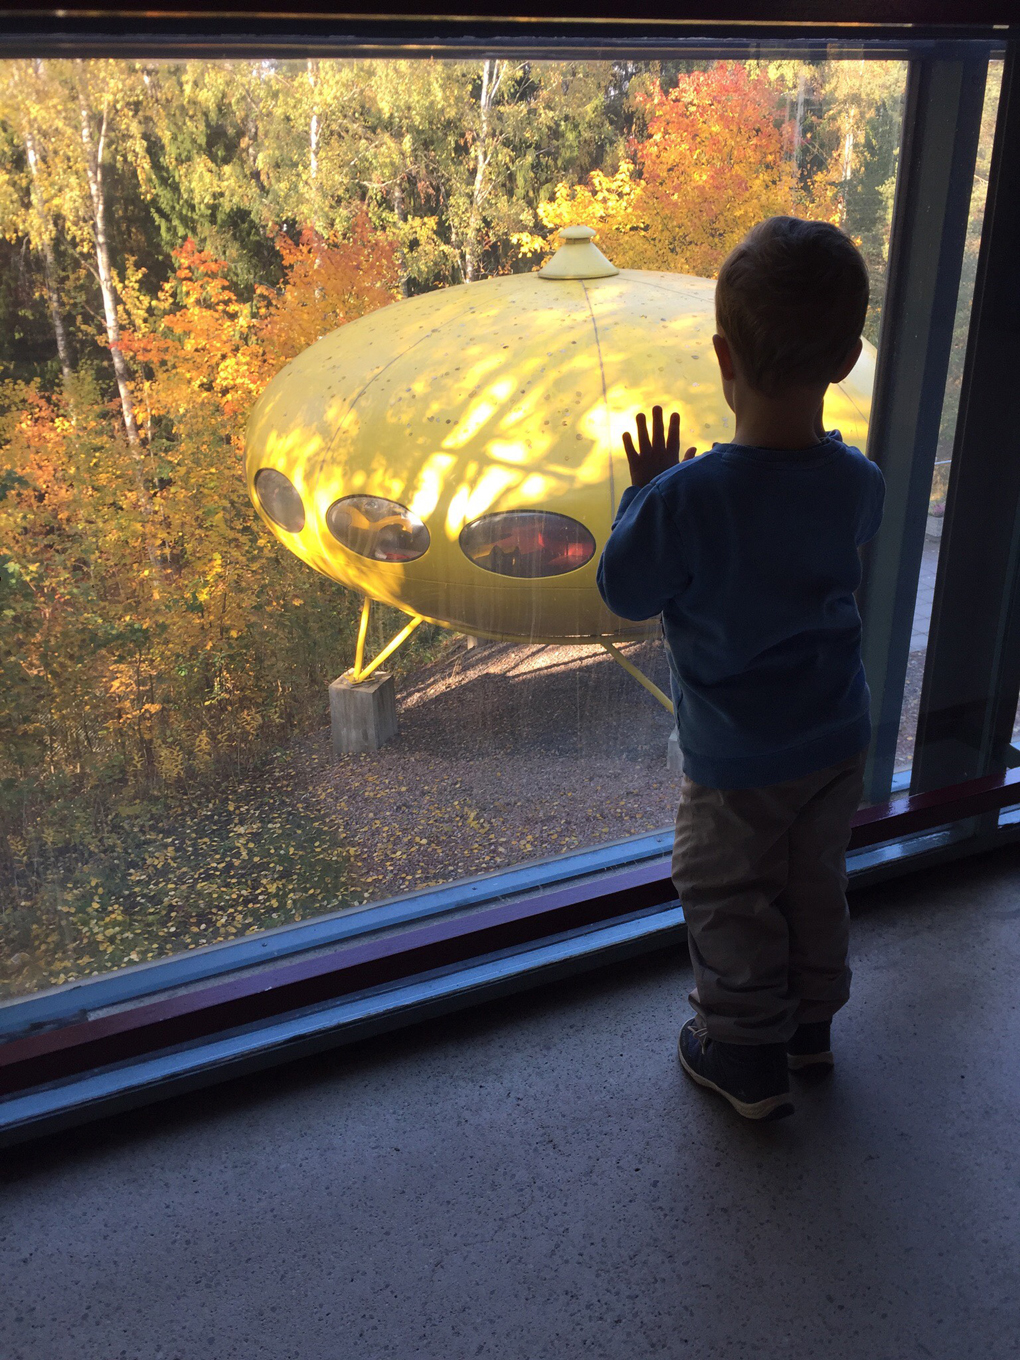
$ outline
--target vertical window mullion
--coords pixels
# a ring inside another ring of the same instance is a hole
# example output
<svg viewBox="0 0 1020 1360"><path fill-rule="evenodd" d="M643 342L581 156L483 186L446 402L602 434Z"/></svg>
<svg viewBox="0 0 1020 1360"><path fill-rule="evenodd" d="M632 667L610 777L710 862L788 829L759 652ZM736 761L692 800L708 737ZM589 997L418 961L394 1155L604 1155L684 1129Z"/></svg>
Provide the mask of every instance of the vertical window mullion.
<svg viewBox="0 0 1020 1360"><path fill-rule="evenodd" d="M1005 769L1020 687L1020 269L1020 93L1017 74L1017 42L1007 46L975 285L919 716L912 788L924 791Z"/></svg>
<svg viewBox="0 0 1020 1360"><path fill-rule="evenodd" d="M948 56L927 55L913 59L909 66L902 142L889 251L888 286L883 306L867 453L882 469L888 485L883 529L866 553L861 599L864 624L863 654L871 691L875 733L866 784L869 801L883 801L891 791L928 505L950 354L981 119L987 63L984 47Z"/></svg>

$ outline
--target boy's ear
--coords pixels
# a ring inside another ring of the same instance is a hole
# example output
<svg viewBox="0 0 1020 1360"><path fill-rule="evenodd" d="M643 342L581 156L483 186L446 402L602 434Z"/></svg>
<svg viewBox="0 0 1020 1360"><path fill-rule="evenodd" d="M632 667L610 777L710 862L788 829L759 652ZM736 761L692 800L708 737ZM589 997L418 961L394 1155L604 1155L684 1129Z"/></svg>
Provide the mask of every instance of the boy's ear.
<svg viewBox="0 0 1020 1360"><path fill-rule="evenodd" d="M838 383L848 375L857 362L861 354L863 345L862 339L858 338L850 350L831 381Z"/></svg>
<svg viewBox="0 0 1020 1360"><path fill-rule="evenodd" d="M726 381L734 381L735 373L732 356L728 341L724 335L716 333L712 338L713 344L719 365L722 378Z"/></svg>

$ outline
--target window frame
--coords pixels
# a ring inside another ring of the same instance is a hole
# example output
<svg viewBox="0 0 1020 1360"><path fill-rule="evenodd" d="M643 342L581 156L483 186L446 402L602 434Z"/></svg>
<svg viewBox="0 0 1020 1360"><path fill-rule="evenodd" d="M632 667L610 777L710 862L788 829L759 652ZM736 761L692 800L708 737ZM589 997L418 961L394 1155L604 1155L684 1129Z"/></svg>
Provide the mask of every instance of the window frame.
<svg viewBox="0 0 1020 1360"><path fill-rule="evenodd" d="M851 842L857 881L1019 837L1020 826L999 822L1002 809L1020 804L1020 777L999 735L990 740L988 715L1016 710L1020 676L1020 480L1010 480L1008 496L978 460L990 429L1006 429L1007 402L982 365L990 344L1002 345L1002 308L996 309L1016 238L1020 141L1016 89L1017 40L970 21L946 42L933 22L908 30L866 21L849 36L843 24L810 23L822 4L782 8L796 17L762 26L746 23L751 6L731 5L726 22L698 23L690 5L683 20L663 27L644 17L608 24L520 19L416 21L396 15L335 19L207 16L183 7L170 16L125 7L102 14L24 7L0 45L0 56L77 55L192 57L271 51L272 55L410 55L428 48L447 57L512 48L534 56L603 58L639 46L643 57L693 49L698 56L745 56L789 41L789 52L908 60L908 89L872 430L890 488L893 534L868 557L864 587L865 651L878 708L876 730L886 732L902 688L927 495L938 425L930 406L945 384L951 334L988 55L1005 50L1005 68L947 511L948 553L941 555L922 701L926 735L943 698L965 670L973 687L992 645L994 681L981 714L981 761L936 787L917 779L910 795L891 799L892 768L875 757L871 777L877 804L857 813ZM682 911L670 882L666 832L350 911L64 987L0 1006L0 1146L311 1051L462 1004L682 939ZM957 652L964 622L975 635L956 576L1005 589L975 651L963 664ZM983 556L950 527L994 510L994 552ZM902 336L923 345L924 362L905 373ZM939 228L917 249L918 231L934 220ZM1014 332L1007 356L1017 370L1020 349ZM882 582L895 582L891 600L883 599ZM955 116L943 117L949 90Z"/></svg>

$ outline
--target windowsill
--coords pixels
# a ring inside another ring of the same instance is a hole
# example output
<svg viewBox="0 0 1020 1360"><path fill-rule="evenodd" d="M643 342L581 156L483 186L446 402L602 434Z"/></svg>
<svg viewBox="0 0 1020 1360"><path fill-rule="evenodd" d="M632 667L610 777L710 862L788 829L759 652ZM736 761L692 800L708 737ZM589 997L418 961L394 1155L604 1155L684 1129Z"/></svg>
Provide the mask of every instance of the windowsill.
<svg viewBox="0 0 1020 1360"><path fill-rule="evenodd" d="M181 954L101 975L81 978L29 996L0 1003L0 1042L157 999L245 971L267 968L298 955L303 958L358 940L373 938L438 918L449 919L497 902L520 898L547 888L662 859L672 844L672 829L627 838L598 848L540 859L436 888L414 891L377 903L339 910L296 925L287 925L236 940L215 943Z"/></svg>
<svg viewBox="0 0 1020 1360"><path fill-rule="evenodd" d="M76 1012L87 1015L83 1025L37 1025L31 1034L0 1047L0 1058L19 1059L29 1071L37 1060L26 1048L41 1047L42 1062L69 1063L69 1070L32 1086L16 1077L16 1062L6 1064L16 1079L0 1103L0 1144L12 1143L329 1047L336 1046L636 954L674 945L683 938L683 909L671 894L667 832L470 881L454 888L385 903L304 927L347 928L345 949L299 948L297 940L277 941L277 957L195 980L147 993L132 1006L126 998L84 1009L80 1001L99 997L111 978L73 985ZM859 812L847 867L856 886L1020 839L1019 772ZM189 1034L206 992L222 1008L224 987L229 994L222 1022ZM113 1060L103 1061L105 1035L88 1032L113 1022ZM82 1052L60 1051L63 1040L83 1028ZM165 982L174 959L142 971ZM994 826L975 834L975 818L995 812ZM301 1005L302 983L320 991ZM222 959L223 945L202 952ZM429 915L414 913L425 897ZM152 1027L150 1045L142 1032L147 1021ZM117 1043L135 1047L119 1057ZM506 882L518 875L516 895Z"/></svg>

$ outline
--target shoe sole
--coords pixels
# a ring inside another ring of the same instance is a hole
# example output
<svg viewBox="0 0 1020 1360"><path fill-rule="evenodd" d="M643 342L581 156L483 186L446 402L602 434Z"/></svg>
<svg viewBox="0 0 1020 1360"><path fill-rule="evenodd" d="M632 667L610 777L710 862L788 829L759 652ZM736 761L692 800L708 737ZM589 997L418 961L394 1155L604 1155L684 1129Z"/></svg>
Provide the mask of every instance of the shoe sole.
<svg viewBox="0 0 1020 1360"><path fill-rule="evenodd" d="M697 1072L688 1064L678 1044L678 1056L683 1069L692 1080L703 1087L719 1094L742 1116L748 1119L760 1121L775 1120L794 1114L794 1106L788 1094L773 1096L757 1102L743 1102L732 1094Z"/></svg>
<svg viewBox="0 0 1020 1360"><path fill-rule="evenodd" d="M788 1070L797 1071L813 1067L830 1069L834 1067L834 1054L830 1051L812 1054L787 1054Z"/></svg>

